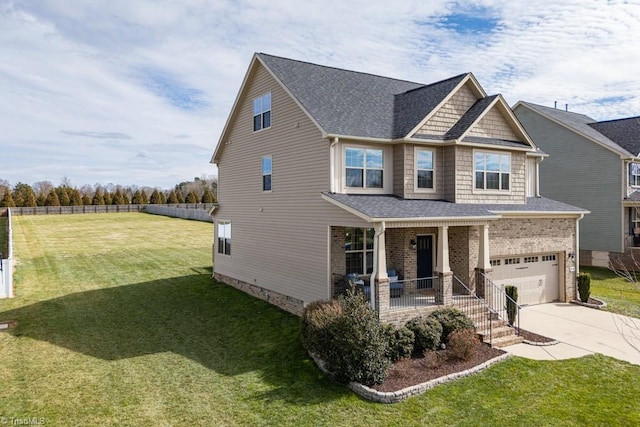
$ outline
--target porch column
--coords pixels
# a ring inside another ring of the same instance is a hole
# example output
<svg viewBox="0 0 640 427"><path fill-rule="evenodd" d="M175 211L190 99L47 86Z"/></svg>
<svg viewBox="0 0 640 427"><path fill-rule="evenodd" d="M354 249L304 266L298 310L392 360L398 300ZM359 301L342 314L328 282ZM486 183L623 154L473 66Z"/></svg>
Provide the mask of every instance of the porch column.
<svg viewBox="0 0 640 427"><path fill-rule="evenodd" d="M489 244L489 224L479 225L479 248L478 263L476 271L476 294L480 297L486 298L489 295L485 278L490 279L491 270Z"/></svg>
<svg viewBox="0 0 640 427"><path fill-rule="evenodd" d="M389 300L390 296L389 281L387 273L386 257L385 226L384 222L374 223L374 270L370 281L372 286L371 292L372 298L376 299L371 303L377 310L379 318L384 319L389 309Z"/></svg>
<svg viewBox="0 0 640 427"><path fill-rule="evenodd" d="M449 260L448 230L448 226L440 226L438 229L438 239L436 268L435 269L438 274L438 286L436 292L436 303L443 305L452 305L453 287L453 274L450 269Z"/></svg>

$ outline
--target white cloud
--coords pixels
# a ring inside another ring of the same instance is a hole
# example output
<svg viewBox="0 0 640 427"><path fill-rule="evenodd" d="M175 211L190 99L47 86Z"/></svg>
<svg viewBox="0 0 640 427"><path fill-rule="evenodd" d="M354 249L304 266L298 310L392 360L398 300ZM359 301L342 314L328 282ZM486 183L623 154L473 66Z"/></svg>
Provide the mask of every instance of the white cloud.
<svg viewBox="0 0 640 427"><path fill-rule="evenodd" d="M76 184L101 182L171 187L177 182L216 171L208 163L253 52L259 51L318 63L428 83L472 70L488 93L502 93L511 104L521 99L548 105L569 103L569 109L603 119L640 115L640 82L635 75L640 68L640 55L633 38L640 33L640 3L636 1L483 1L411 0L390 2L319 0L302 2L290 0L142 1L43 0L38 2L16 1L0 5L0 116L3 124L0 136L0 178L14 182L56 181L66 175ZM466 17L490 19L488 30L468 31L454 24Z"/></svg>

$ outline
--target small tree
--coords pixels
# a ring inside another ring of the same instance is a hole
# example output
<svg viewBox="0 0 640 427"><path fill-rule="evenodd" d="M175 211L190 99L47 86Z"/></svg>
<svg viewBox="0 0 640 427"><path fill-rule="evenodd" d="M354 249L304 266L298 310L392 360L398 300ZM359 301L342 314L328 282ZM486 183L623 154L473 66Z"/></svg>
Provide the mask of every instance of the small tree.
<svg viewBox="0 0 640 427"><path fill-rule="evenodd" d="M215 197L212 191L209 187L205 187L201 201L203 203L214 203L215 201Z"/></svg>
<svg viewBox="0 0 640 427"><path fill-rule="evenodd" d="M589 302L590 292L590 287L591 277L589 273L581 272L577 278L578 284L578 288L580 300L585 303Z"/></svg>
<svg viewBox="0 0 640 427"><path fill-rule="evenodd" d="M168 204L177 204L178 202L177 195L176 197L176 192L172 190L169 194L167 201Z"/></svg>
<svg viewBox="0 0 640 427"><path fill-rule="evenodd" d="M47 196L45 203L45 206L61 206L58 196L57 192L53 189L52 188Z"/></svg>
<svg viewBox="0 0 640 427"><path fill-rule="evenodd" d="M191 190L193 191L189 191L185 200L186 203L194 203L192 204L198 203L198 198L195 192L195 191Z"/></svg>
<svg viewBox="0 0 640 427"><path fill-rule="evenodd" d="M518 294L518 287L511 285L507 285L505 288L505 292L508 297L506 303L506 308L508 319L509 324L513 326L515 325L518 308L517 306Z"/></svg>
<svg viewBox="0 0 640 427"><path fill-rule="evenodd" d="M0 206L5 207L16 207L16 205L13 199L11 192L7 190L5 193L3 198L1 202L0 201Z"/></svg>

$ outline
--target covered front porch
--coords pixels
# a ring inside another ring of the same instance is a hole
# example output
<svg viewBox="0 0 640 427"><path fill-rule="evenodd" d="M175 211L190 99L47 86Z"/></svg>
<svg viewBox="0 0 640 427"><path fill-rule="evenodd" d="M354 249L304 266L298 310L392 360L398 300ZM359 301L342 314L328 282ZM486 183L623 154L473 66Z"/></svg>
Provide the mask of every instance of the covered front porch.
<svg viewBox="0 0 640 427"><path fill-rule="evenodd" d="M331 226L331 251L332 293L335 297L346 289L350 280L360 288L376 310L381 320L399 324L419 315L428 313L439 306L453 304L456 296L465 295L470 291L475 292L478 273L490 274L491 268L489 258L489 221L485 219L434 220L391 222L381 221L373 222L371 228ZM480 286L477 293L482 296L484 287Z"/></svg>

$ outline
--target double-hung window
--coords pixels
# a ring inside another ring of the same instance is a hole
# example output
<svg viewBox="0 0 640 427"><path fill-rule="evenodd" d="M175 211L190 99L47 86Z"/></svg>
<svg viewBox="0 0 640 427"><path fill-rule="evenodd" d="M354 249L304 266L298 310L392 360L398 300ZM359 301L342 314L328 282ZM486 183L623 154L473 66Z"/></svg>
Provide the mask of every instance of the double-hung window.
<svg viewBox="0 0 640 427"><path fill-rule="evenodd" d="M262 191L271 191L272 187L272 156L263 156L262 159Z"/></svg>
<svg viewBox="0 0 640 427"><path fill-rule="evenodd" d="M356 228L347 227L345 232L346 273L369 274L373 269L373 249L374 229Z"/></svg>
<svg viewBox="0 0 640 427"><path fill-rule="evenodd" d="M253 130L256 131L267 128L271 127L271 93L269 92L259 97L255 98L253 101Z"/></svg>
<svg viewBox="0 0 640 427"><path fill-rule="evenodd" d="M629 166L629 185L632 186L640 186L640 163L630 163Z"/></svg>
<svg viewBox="0 0 640 427"><path fill-rule="evenodd" d="M433 150L417 149L415 154L416 158L416 186L418 190L433 189L434 187L434 155Z"/></svg>
<svg viewBox="0 0 640 427"><path fill-rule="evenodd" d="M475 188L481 190L509 190L510 186L510 154L503 154L484 152L475 152L474 158L475 180Z"/></svg>
<svg viewBox="0 0 640 427"><path fill-rule="evenodd" d="M346 179L346 186L358 188L383 188L383 172L384 166L383 153L383 149L370 149L349 147L345 149Z"/></svg>
<svg viewBox="0 0 640 427"><path fill-rule="evenodd" d="M231 221L218 221L218 228L217 241L218 245L217 252L221 254L231 255Z"/></svg>

